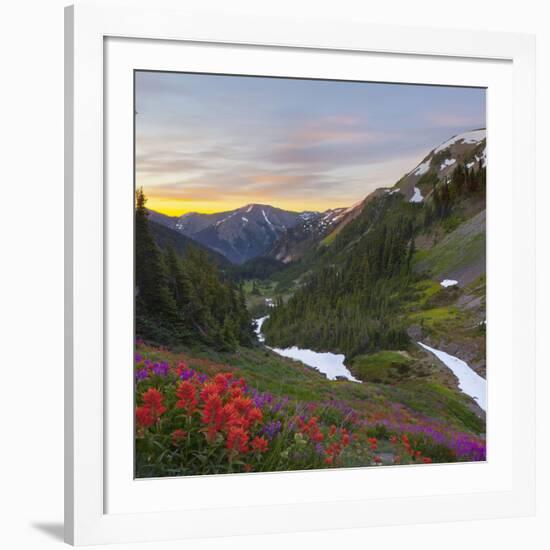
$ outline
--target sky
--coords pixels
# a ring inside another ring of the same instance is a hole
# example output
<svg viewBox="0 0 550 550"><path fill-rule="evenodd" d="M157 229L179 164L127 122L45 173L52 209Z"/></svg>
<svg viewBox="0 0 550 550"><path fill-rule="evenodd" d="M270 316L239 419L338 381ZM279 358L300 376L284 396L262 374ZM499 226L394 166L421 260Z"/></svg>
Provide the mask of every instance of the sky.
<svg viewBox="0 0 550 550"><path fill-rule="evenodd" d="M144 188L149 208L170 215L181 215L188 212L210 213L230 210L252 203L267 204L292 211L315 210L351 206L377 188L392 186L399 178L413 169L430 150L457 133L485 127L485 89L357 82L137 71L135 79L136 135L136 185Z"/></svg>

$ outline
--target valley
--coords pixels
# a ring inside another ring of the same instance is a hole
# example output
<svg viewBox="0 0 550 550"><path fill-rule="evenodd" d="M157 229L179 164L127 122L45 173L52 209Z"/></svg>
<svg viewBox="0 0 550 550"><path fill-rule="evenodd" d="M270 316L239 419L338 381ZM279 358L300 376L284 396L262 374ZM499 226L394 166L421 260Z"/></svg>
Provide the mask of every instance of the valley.
<svg viewBox="0 0 550 550"><path fill-rule="evenodd" d="M382 465L485 460L486 360L486 272L485 239L486 131L478 129L453 137L431 150L421 162L392 186L377 189L352 206L338 205L323 212L308 210L293 212L262 204L248 204L235 210L213 214L188 213L178 217L147 210L143 214L148 221L149 248L155 245L170 270L166 279L166 291L173 296L174 310L165 330L150 329L164 314L145 305L138 320L136 375L137 394L142 397L149 388L163 388L171 424L175 427L179 404L174 396L180 380L202 380L201 387L223 375L229 380L241 379L244 394L258 404L263 420L257 425L257 436L269 442L270 457L257 455L250 467L255 471L339 466ZM181 449L160 460L148 445L149 458L138 465L138 477L220 472L221 466L210 471ZM230 471L249 471L246 463L229 463ZM313 418L321 436L315 441L315 430L302 427ZM339 437L338 452L330 451L329 438ZM156 364L167 365L163 376L151 371ZM206 429L189 421L189 434ZM157 289L156 300L165 295L165 289ZM155 434L157 443L167 435Z"/></svg>

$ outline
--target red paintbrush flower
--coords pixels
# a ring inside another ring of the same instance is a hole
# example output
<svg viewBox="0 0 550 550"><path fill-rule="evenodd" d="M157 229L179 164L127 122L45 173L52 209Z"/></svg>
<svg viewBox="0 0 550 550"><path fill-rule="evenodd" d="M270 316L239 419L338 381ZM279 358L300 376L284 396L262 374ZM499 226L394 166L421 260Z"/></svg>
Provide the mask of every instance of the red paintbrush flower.
<svg viewBox="0 0 550 550"><path fill-rule="evenodd" d="M253 403L251 399L242 396L234 399L232 403L238 413L242 415L247 415L249 411L253 408Z"/></svg>
<svg viewBox="0 0 550 550"><path fill-rule="evenodd" d="M324 436L320 430L317 429L313 431L310 436L313 441L317 443L321 442L324 440Z"/></svg>
<svg viewBox="0 0 550 550"><path fill-rule="evenodd" d="M197 404L196 389L194 385L189 381L183 381L178 384L176 391L176 395L178 399L176 406L178 408L185 409L189 412L192 412L195 408Z"/></svg>
<svg viewBox="0 0 550 550"><path fill-rule="evenodd" d="M268 448L268 441L263 437L256 437L252 440L251 445L252 449L255 451L262 453L266 452Z"/></svg>
<svg viewBox="0 0 550 550"><path fill-rule="evenodd" d="M150 409L152 416L156 419L166 411L166 407L163 406L163 396L161 392L154 388L150 388L143 394L142 398L144 406Z"/></svg>
<svg viewBox="0 0 550 550"><path fill-rule="evenodd" d="M215 396L219 396L220 392L219 388L216 384L212 383L209 383L204 385L202 390L200 394L200 398L205 402L209 401L210 398Z"/></svg>
<svg viewBox="0 0 550 550"><path fill-rule="evenodd" d="M154 423L154 419L151 414L151 410L147 407L137 407L135 411L137 426L145 428L150 426Z"/></svg>
<svg viewBox="0 0 550 550"><path fill-rule="evenodd" d="M228 451L238 451L244 454L248 452L248 442L249 436L243 428L237 427L231 427L228 434L226 443Z"/></svg>
<svg viewBox="0 0 550 550"><path fill-rule="evenodd" d="M259 408L255 407L248 410L247 415L247 419L250 425L252 425L257 422L260 423L263 419L263 414L262 412Z"/></svg>
<svg viewBox="0 0 550 550"><path fill-rule="evenodd" d="M219 373L215 375L214 379L214 383L218 388L220 392L221 393L222 393L227 389L229 385L229 381L232 377L232 373Z"/></svg>
<svg viewBox="0 0 550 550"><path fill-rule="evenodd" d="M217 393L208 399L204 407L202 415L202 421L206 424L212 424L217 423L218 416L222 407L222 403L221 399Z"/></svg>
<svg viewBox="0 0 550 550"><path fill-rule="evenodd" d="M243 397L243 391L241 387L237 385L232 385L230 389L230 398L235 399Z"/></svg>

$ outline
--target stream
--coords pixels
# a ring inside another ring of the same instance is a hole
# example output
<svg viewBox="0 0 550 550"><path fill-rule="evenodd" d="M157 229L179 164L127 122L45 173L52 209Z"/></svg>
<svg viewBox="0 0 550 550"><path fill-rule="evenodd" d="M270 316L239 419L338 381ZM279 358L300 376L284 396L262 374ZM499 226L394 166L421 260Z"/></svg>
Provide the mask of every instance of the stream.
<svg viewBox="0 0 550 550"><path fill-rule="evenodd" d="M317 370L322 373L330 380L335 380L338 378L344 378L350 381L361 383L361 381L356 379L347 368L344 363L346 357L342 354L336 354L329 352L317 352L307 349L302 349L295 346L286 349L268 347L269 349L281 356L297 360ZM256 333L260 342L264 342L265 338L261 330L263 323L267 320L269 316L265 316L254 320L256 323Z"/></svg>

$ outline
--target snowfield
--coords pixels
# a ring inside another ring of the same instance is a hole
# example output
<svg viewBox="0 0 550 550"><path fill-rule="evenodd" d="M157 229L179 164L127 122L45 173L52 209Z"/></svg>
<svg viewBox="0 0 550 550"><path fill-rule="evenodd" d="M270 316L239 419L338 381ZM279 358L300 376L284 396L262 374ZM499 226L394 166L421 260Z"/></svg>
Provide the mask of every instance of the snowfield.
<svg viewBox="0 0 550 550"><path fill-rule="evenodd" d="M294 347L284 349L274 348L269 349L282 356L300 361L324 374L330 380L336 380L339 376L351 381L360 383L344 365L345 356L342 354L334 354L330 352L316 352L311 350Z"/></svg>
<svg viewBox="0 0 550 550"><path fill-rule="evenodd" d="M449 368L458 379L459 383L459 390L473 398L484 411L486 410L486 380L479 375L464 361L447 353L430 347L418 341L419 345L433 354Z"/></svg>
<svg viewBox="0 0 550 550"><path fill-rule="evenodd" d="M457 135L443 143L438 147L434 151L434 155L441 151L460 141L469 144L479 143L486 138L486 129L478 130L467 132Z"/></svg>
<svg viewBox="0 0 550 550"><path fill-rule="evenodd" d="M300 361L306 365L315 369L325 375L328 380L335 380L340 377L354 382L361 383L361 381L356 379L347 368L344 364L345 358L344 354L336 354L329 352L317 352L306 349L301 349L295 346L283 349L277 348L270 348L266 346L274 352L282 356ZM256 327L255 331L260 342L265 342L265 337L261 331L263 323L267 320L269 316L256 319Z"/></svg>

